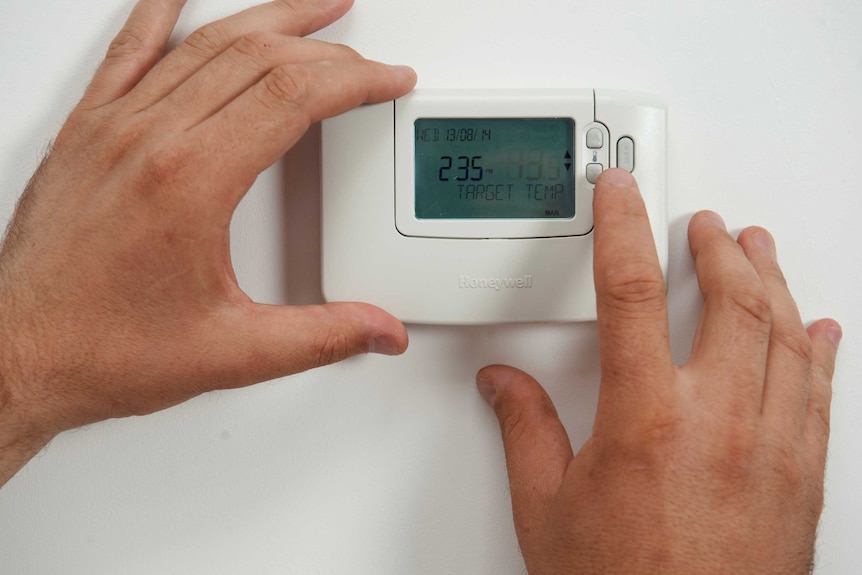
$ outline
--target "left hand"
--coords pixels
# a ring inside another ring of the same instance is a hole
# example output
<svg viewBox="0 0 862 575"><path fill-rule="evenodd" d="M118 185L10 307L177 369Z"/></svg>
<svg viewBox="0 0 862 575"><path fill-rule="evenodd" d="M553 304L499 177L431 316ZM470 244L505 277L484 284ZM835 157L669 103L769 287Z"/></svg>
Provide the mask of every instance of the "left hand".
<svg viewBox="0 0 862 575"><path fill-rule="evenodd" d="M402 353L407 345L406 331L398 320L374 306L349 303L302 307L278 307L253 303L238 287L230 259L228 229L234 210L259 173L285 153L314 122L366 103L391 100L408 92L416 82L413 70L367 61L349 48L300 37L330 24L348 10L351 1L276 0L201 28L162 59L163 50L184 4L183 0L140 0L112 45L83 98L61 130L51 152L25 191L0 252L0 485L57 432L101 419L151 413L213 389L242 386L334 362L361 352Z"/></svg>

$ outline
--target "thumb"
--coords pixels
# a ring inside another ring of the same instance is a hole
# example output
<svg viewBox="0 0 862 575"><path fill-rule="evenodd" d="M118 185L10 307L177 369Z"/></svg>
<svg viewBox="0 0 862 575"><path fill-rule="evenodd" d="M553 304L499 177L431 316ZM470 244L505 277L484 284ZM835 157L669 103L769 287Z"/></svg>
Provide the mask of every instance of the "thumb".
<svg viewBox="0 0 862 575"><path fill-rule="evenodd" d="M523 547L523 535L537 533L551 502L556 495L573 455L568 436L547 393L535 379L523 371L502 365L484 367L477 375L477 385L481 394L494 410L500 424L507 465L515 525Z"/></svg>
<svg viewBox="0 0 862 575"><path fill-rule="evenodd" d="M253 304L230 309L221 330L222 338L217 347L225 350L221 356L227 364L222 366L223 370L232 376L236 386L248 385L338 362L358 354L369 353L396 355L403 353L409 344L406 330L400 321L383 310L372 305L360 303L329 303L321 305L295 306Z"/></svg>

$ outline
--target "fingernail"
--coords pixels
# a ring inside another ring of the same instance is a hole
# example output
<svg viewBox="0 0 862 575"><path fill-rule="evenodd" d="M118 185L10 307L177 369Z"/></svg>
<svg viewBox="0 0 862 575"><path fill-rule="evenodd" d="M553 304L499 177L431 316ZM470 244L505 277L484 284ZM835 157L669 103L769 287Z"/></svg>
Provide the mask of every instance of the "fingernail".
<svg viewBox="0 0 862 575"><path fill-rule="evenodd" d="M391 65L390 67L395 71L403 75L412 77L416 75L415 71L411 67L403 65Z"/></svg>
<svg viewBox="0 0 862 575"><path fill-rule="evenodd" d="M603 171L600 176L599 181L604 184L619 186L631 186L635 184L634 178L627 170L619 168L614 168Z"/></svg>
<svg viewBox="0 0 862 575"><path fill-rule="evenodd" d="M481 396L489 406L493 407L496 396L496 388L493 382L486 378L477 378L476 385L477 383L477 388Z"/></svg>
<svg viewBox="0 0 862 575"><path fill-rule="evenodd" d="M711 224L724 230L726 230L726 224L722 217L718 214L714 212L710 211L706 211L702 213L705 220Z"/></svg>
<svg viewBox="0 0 862 575"><path fill-rule="evenodd" d="M837 325L833 325L826 330L826 334L831 343L837 348L842 338L843 334L841 327Z"/></svg>
<svg viewBox="0 0 862 575"><path fill-rule="evenodd" d="M764 230L759 230L754 233L753 238L754 243L771 255L775 256L776 250L774 240L768 232Z"/></svg>
<svg viewBox="0 0 862 575"><path fill-rule="evenodd" d="M395 339L389 336L379 336L379 337L372 339L369 344L368 351L370 353L385 355L399 355L401 351Z"/></svg>
<svg viewBox="0 0 862 575"><path fill-rule="evenodd" d="M344 0L317 0L318 4L318 8L324 9L331 8L345 4Z"/></svg>

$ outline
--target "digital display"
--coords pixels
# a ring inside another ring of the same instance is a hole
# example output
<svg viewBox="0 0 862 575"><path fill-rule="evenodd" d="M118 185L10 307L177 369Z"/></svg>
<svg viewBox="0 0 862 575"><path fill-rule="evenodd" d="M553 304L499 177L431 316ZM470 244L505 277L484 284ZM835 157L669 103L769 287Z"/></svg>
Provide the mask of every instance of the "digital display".
<svg viewBox="0 0 862 575"><path fill-rule="evenodd" d="M573 218L575 211L574 167L574 121L568 118L421 118L415 121L415 216L420 219L474 219Z"/></svg>

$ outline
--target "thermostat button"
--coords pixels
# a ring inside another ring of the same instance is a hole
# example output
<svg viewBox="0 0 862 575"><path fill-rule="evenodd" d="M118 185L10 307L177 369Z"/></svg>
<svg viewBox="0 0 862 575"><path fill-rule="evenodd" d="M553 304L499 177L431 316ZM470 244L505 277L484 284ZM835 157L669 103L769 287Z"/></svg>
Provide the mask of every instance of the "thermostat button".
<svg viewBox="0 0 862 575"><path fill-rule="evenodd" d="M589 183L595 184L598 178L602 172L604 168L602 164L598 163L591 163L586 165L586 177Z"/></svg>
<svg viewBox="0 0 862 575"><path fill-rule="evenodd" d="M597 128L592 128L588 130L586 137L586 144L588 148L593 149L599 149L603 147L603 134L601 130Z"/></svg>
<svg viewBox="0 0 862 575"><path fill-rule="evenodd" d="M617 145L617 166L630 172L632 172L634 168L634 141L629 137L623 137L618 140Z"/></svg>

